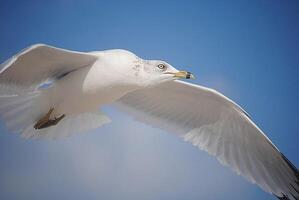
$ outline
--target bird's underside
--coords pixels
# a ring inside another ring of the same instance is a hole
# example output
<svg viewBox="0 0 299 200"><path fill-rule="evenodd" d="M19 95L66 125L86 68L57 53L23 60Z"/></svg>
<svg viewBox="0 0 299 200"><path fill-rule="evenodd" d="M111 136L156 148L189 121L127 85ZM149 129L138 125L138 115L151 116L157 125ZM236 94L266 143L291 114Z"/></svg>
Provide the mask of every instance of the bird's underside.
<svg viewBox="0 0 299 200"><path fill-rule="evenodd" d="M111 50L95 53L85 53L66 50L44 45L39 43L24 50L0 66L0 115L10 131L19 133L26 138L57 138L66 137L72 134L82 132L97 128L111 121L105 114L96 109L92 110L98 102L111 102L110 105L132 116L136 120L175 134L217 158L220 163L231 168L252 183L256 184L265 191L281 199L287 199L294 200L299 199L299 171L278 149L254 122L244 110L231 100L214 90L197 85L175 80L161 83L125 93L121 93L119 88L120 84L116 87L119 91L110 97L114 89L105 83L110 80L126 80L132 84L149 73L147 70L153 68L152 76L163 69L164 64L151 65L152 61L144 61L128 51L120 50ZM75 89L83 88L92 90L99 83L96 81L104 81L108 90L103 90L102 96L82 97L85 93ZM46 95L39 86L47 81L51 80L58 89ZM124 76L111 78L112 75L117 73ZM93 65L102 61L105 63L105 68L101 64ZM87 74L93 78L86 81ZM55 103L48 102L52 99L56 100ZM101 67L101 74L96 70ZM61 85L65 85L64 89L60 89ZM180 76L185 76L182 70ZM87 83L91 85L82 87ZM155 81L160 81L156 77ZM89 70L88 66L92 66Z"/></svg>

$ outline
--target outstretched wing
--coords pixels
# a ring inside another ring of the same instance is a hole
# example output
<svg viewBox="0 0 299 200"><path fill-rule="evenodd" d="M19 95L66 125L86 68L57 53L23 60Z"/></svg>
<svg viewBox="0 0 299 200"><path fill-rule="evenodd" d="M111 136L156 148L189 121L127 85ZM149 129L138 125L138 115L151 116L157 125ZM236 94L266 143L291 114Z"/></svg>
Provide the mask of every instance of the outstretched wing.
<svg viewBox="0 0 299 200"><path fill-rule="evenodd" d="M245 177L250 181L259 185L262 189L279 197L287 199L299 199L299 175L298 171L279 151L267 137L252 121L246 112L231 100L219 93L211 89L179 81L172 81L155 87L141 90L128 94L118 101L117 106L123 110L134 116L136 120L164 129L170 132L175 133L196 146L214 156L224 165L230 166L236 173Z"/></svg>
<svg viewBox="0 0 299 200"><path fill-rule="evenodd" d="M0 67L0 85L2 89L5 88L12 90L15 92L17 91L13 89L32 89L36 88L39 84L49 79L53 79L75 70L82 67L89 66L97 60L97 56L86 53L71 51L50 46L42 44L37 44L29 47L20 52L4 63ZM3 93L3 90L0 91ZM9 90L5 90L6 92Z"/></svg>

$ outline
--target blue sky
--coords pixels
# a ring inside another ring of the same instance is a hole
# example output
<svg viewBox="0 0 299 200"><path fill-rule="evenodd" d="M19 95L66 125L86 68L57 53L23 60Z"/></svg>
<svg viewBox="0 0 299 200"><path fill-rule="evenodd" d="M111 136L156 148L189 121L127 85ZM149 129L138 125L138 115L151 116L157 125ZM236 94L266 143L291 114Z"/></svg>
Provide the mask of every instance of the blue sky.
<svg viewBox="0 0 299 200"><path fill-rule="evenodd" d="M4 62L8 58L27 46L36 43L45 43L64 48L82 51L90 51L117 48L127 49L144 58L165 60L174 66L192 71L198 78L192 82L216 89L234 100L250 113L254 120L281 150L297 167L299 166L298 147L299 137L298 133L299 111L297 104L299 96L299 5L298 1L110 1L76 1L70 0L54 1L0 1L0 62ZM104 108L114 122L106 126L88 133L57 141L25 140L14 134L9 134L1 121L0 126L0 199L84 199L142 199L147 200L172 199L176 200L185 199L191 200L196 199L216 200L225 199L275 199L254 185L250 184L221 165L213 158L189 144L167 133L133 121L130 117L118 112L112 108Z"/></svg>

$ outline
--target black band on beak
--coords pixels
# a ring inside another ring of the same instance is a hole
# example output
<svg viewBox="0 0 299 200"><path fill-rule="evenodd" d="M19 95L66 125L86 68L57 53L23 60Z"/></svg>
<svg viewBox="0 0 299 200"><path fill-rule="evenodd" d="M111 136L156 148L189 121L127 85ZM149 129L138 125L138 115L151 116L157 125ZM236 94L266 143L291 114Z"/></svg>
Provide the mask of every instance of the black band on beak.
<svg viewBox="0 0 299 200"><path fill-rule="evenodd" d="M191 73L189 72L187 72L186 77L186 79L190 79L191 77Z"/></svg>

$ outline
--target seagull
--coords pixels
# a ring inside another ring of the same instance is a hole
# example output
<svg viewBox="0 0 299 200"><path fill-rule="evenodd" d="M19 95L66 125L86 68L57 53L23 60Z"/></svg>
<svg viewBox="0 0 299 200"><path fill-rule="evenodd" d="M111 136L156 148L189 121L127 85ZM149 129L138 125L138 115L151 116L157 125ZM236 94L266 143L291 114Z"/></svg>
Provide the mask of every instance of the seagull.
<svg viewBox="0 0 299 200"><path fill-rule="evenodd" d="M0 68L0 114L9 131L18 133L25 138L60 138L67 137L75 133L80 133L97 128L112 121L100 108L105 105L111 105L130 115L136 120L152 126L165 130L178 136L216 157L221 164L231 167L237 174L241 175L264 190L280 199L299 199L299 175L298 170L279 150L253 121L249 115L237 104L222 94L212 89L182 81L177 79L193 79L194 75L187 71L180 71L164 61L158 60L146 60L139 57L129 51L120 49L90 52L80 52L63 49L43 44L35 44L23 50L2 64Z"/></svg>

